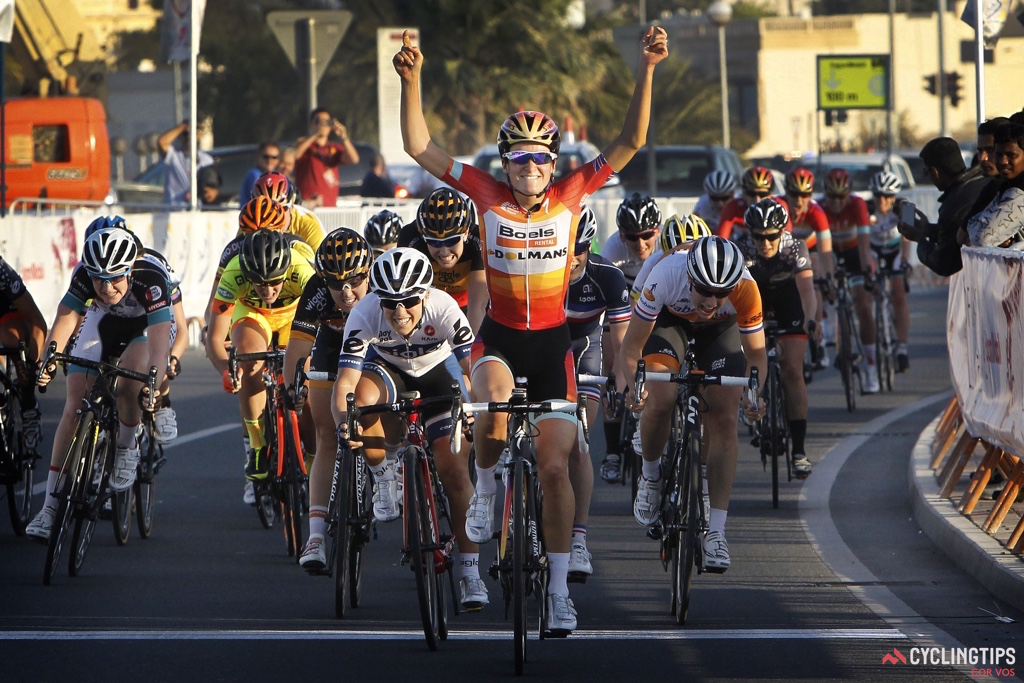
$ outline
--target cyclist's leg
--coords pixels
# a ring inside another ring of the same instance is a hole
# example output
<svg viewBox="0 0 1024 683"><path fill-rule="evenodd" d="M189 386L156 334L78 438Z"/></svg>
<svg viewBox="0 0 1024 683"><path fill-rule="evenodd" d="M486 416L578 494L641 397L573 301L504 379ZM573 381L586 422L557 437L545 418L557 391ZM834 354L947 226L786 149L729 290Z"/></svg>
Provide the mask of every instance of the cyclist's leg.
<svg viewBox="0 0 1024 683"><path fill-rule="evenodd" d="M29 452L36 452L42 441L41 424L41 416L35 392L35 380L33 372L38 356L38 349L42 348L46 334L46 329L33 324L31 320L19 311L15 310L0 316L0 346L8 348L18 348L21 343L25 342L25 366L11 369L10 375L14 377L16 369L18 374L24 445Z"/></svg>
<svg viewBox="0 0 1024 683"><path fill-rule="evenodd" d="M895 329L901 353L906 354L906 348L909 338L909 328L910 324L908 299L903 277L898 275L887 279L887 283L893 307ZM898 253L891 266L892 270L898 274L903 272L903 263L902 257Z"/></svg>
<svg viewBox="0 0 1024 683"><path fill-rule="evenodd" d="M617 416L610 416L601 410L603 433L605 437L606 451L605 462L602 463L601 476L607 481L617 481L620 475L619 469L623 466L619 442L624 416L624 411L620 410ZM602 365L601 374L605 376L611 376L614 362L613 353L602 353ZM610 329L607 323L602 330L601 343L601 349L612 349ZM589 429L593 430L597 428L597 423L591 419L588 412Z"/></svg>
<svg viewBox="0 0 1024 683"><path fill-rule="evenodd" d="M785 394L786 416L789 423L795 472L801 476L805 476L810 473L810 465L806 458L805 447L805 439L807 424L807 393L803 370L803 361L805 356L808 340L804 332L805 328L804 314L799 295L794 284L789 293L777 298L774 307L775 317L779 325L780 335L779 340L782 348L781 363L781 378Z"/></svg>
<svg viewBox="0 0 1024 683"><path fill-rule="evenodd" d="M239 389L238 393L240 412L249 440L250 451L246 469L246 477L253 479L262 479L266 477L268 468L267 445L262 421L265 417L266 392L262 377L263 361L239 363ZM265 319L258 313L242 306L237 306L231 332L232 344L238 354L263 352L267 350L271 333Z"/></svg>
<svg viewBox="0 0 1024 683"><path fill-rule="evenodd" d="M569 466L569 475L575 498L575 505L571 544L570 572L592 573L590 555L586 547L587 527L594 483L593 450L584 457L577 439L570 453ZM591 336L573 340L573 354L577 373L603 375L602 331L598 328ZM587 423L591 436L591 446L594 441L592 431L597 424L600 402L600 388L587 386L578 388L578 394L584 398L587 412Z"/></svg>
<svg viewBox="0 0 1024 683"><path fill-rule="evenodd" d="M396 463L386 457L386 442L399 443L402 433L402 424L395 415L377 413L360 417L360 423L363 454L374 481L373 507L376 520L383 522L391 521L399 517L398 476ZM382 361L367 361L356 387L355 393L357 405L370 405L397 400L399 392L406 390L397 378L397 371L384 365Z"/></svg>
<svg viewBox="0 0 1024 683"><path fill-rule="evenodd" d="M317 536L322 542L326 532L326 521L334 468L334 457L337 447L336 428L331 410L332 396L332 381L328 380L309 381L309 410L316 428L316 453L322 457L314 458L309 473L309 537Z"/></svg>
<svg viewBox="0 0 1024 683"><path fill-rule="evenodd" d="M643 477L650 481L660 479L660 460L668 440L672 412L678 391L677 385L665 382L652 382L647 384L648 397L640 419L641 440L643 460ZM659 316L656 326L642 350L648 372L679 372L687 345L687 332L667 318Z"/></svg>

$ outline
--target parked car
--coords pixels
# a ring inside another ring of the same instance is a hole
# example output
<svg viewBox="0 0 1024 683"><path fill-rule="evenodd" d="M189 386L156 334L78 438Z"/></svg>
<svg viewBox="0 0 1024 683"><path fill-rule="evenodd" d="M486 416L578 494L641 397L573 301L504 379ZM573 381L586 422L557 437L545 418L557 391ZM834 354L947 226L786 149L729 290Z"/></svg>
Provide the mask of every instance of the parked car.
<svg viewBox="0 0 1024 683"><path fill-rule="evenodd" d="M236 205L242 203L239 193L245 174L254 166L259 144L249 144L215 148L208 151L214 160L214 167L219 173L222 179L221 195L227 204ZM163 204L165 164L162 159L131 181L114 183L113 190L118 204ZM369 171L377 152L376 146L365 143L354 143L359 155L359 163L339 166L340 186L339 195L358 195L364 177Z"/></svg>
<svg viewBox="0 0 1024 683"><path fill-rule="evenodd" d="M718 146L676 146L658 146L655 150L655 165L658 196L672 196L697 197L703 193L703 181L707 174L715 170L724 170L732 172L738 181L745 167L734 150ZM647 147L640 150L619 174L625 193L639 192L645 193L649 192L647 162Z"/></svg>
<svg viewBox="0 0 1024 683"><path fill-rule="evenodd" d="M562 142L559 153L553 178L557 181L569 171L598 157L601 153L599 149L588 141L578 141L571 143ZM486 171L497 179L504 181L505 176L496 144L482 147L474 157L472 165ZM621 198L625 196L619 176L613 176L593 195L597 198Z"/></svg>
<svg viewBox="0 0 1024 683"><path fill-rule="evenodd" d="M823 184L825 176L832 168L843 168L850 174L853 192L867 193L870 177L883 170L890 171L899 177L904 189L914 188L916 184L910 167L902 157L895 154L888 156L882 152L874 153L826 154L805 159L803 165L815 173L815 192L823 192Z"/></svg>

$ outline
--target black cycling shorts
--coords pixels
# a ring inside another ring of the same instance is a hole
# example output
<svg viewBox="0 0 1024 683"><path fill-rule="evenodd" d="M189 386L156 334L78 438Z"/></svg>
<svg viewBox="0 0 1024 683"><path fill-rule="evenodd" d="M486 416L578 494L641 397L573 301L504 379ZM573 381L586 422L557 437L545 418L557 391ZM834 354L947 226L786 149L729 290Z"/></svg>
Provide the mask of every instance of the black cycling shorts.
<svg viewBox="0 0 1024 683"><path fill-rule="evenodd" d="M795 280L789 280L783 284L761 290L763 311L766 320L773 320L778 323L778 336L799 335L806 335L803 307L798 288Z"/></svg>
<svg viewBox="0 0 1024 683"><path fill-rule="evenodd" d="M310 355L310 372L326 373L326 379L310 380L310 387L327 388L332 386L337 377L338 363L344 337L342 333L336 331L325 324L320 324Z"/></svg>
<svg viewBox="0 0 1024 683"><path fill-rule="evenodd" d="M527 381L527 393L529 401L560 400L576 401L575 366L573 360L570 336L567 324L544 330L518 330L501 325L489 317L485 317L472 347L471 356L474 370L481 362L498 361L505 365L514 377L525 377Z"/></svg>
<svg viewBox="0 0 1024 683"><path fill-rule="evenodd" d="M663 311L656 321L654 330L644 346L643 355L648 362L657 362L679 372L689 339L694 340L697 367L709 374L743 377L746 371L746 363L740 341L740 334L735 319L715 323L695 324Z"/></svg>
<svg viewBox="0 0 1024 683"><path fill-rule="evenodd" d="M440 362L423 375L415 377L406 373L389 363L381 356L371 349L366 358L362 372L372 374L381 379L386 389L386 396L381 397L381 402L396 402L402 392L418 391L421 398L447 396L453 396L452 387L453 378L445 364ZM451 404L430 406L423 411L422 418L428 443L450 435L452 427L451 416Z"/></svg>

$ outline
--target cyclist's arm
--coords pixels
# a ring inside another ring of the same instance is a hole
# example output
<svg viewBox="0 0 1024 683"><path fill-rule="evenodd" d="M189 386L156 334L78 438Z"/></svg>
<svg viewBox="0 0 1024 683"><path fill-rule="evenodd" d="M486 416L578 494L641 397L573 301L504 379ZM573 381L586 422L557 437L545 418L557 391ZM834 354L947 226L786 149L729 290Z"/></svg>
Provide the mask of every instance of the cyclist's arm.
<svg viewBox="0 0 1024 683"><path fill-rule="evenodd" d="M166 380L166 373L170 352L170 336L172 324L170 320L147 325L147 344L149 352L149 359L145 370L155 366L157 370L156 386L158 387Z"/></svg>
<svg viewBox="0 0 1024 683"><path fill-rule="evenodd" d="M467 315L472 332L477 333L486 313L489 297L487 289L485 270L470 271L468 289L468 306Z"/></svg>
<svg viewBox="0 0 1024 683"><path fill-rule="evenodd" d="M44 343L44 348L52 342L56 342L57 350L62 352L69 339L77 330L84 316L81 312L62 302L58 306L57 312L53 324L50 328Z"/></svg>
<svg viewBox="0 0 1024 683"><path fill-rule="evenodd" d="M653 85L654 67L668 55L667 34L661 27L649 27L641 41L641 50L633 93L622 130L603 152L605 159L615 172L620 172L639 149L645 145L649 123Z"/></svg>
<svg viewBox="0 0 1024 683"><path fill-rule="evenodd" d="M286 384L290 384L294 381L296 364L301 360L304 362L309 355L314 343L313 341L302 337L291 336L287 345L284 362L284 376Z"/></svg>
<svg viewBox="0 0 1024 683"><path fill-rule="evenodd" d="M26 356L31 361L38 360L41 356L47 331L46 321L31 294L26 289L22 294L12 301L14 305L20 313L25 316L30 327L30 339L26 340Z"/></svg>
<svg viewBox="0 0 1024 683"><path fill-rule="evenodd" d="M228 367L228 351L224 343L230 330L232 315L235 304L215 299L208 314L208 330L206 338L206 347L207 355L217 372L222 374Z"/></svg>
<svg viewBox="0 0 1024 683"><path fill-rule="evenodd" d="M613 361L613 372L615 372L619 361L619 357L622 347L628 325L628 321L623 321L609 324L609 331L608 340L610 344L610 348L608 351Z"/></svg>
<svg viewBox="0 0 1024 683"><path fill-rule="evenodd" d="M401 81L401 102L400 117L402 137L405 151L416 160L418 164L436 178L442 178L453 162L452 158L443 150L434 144L431 138L422 109L420 91L420 82L423 56L418 47L411 46L407 30L403 37L404 45L394 58L393 63Z"/></svg>
<svg viewBox="0 0 1024 683"><path fill-rule="evenodd" d="M615 367L617 385L624 394L633 389L632 384L636 370L637 362L642 356L643 347L653 330L656 322L637 316L633 316L627 325Z"/></svg>
<svg viewBox="0 0 1024 683"><path fill-rule="evenodd" d="M795 278L797 289L800 296L805 322L813 320L819 323L821 322L817 317L817 299L814 290L813 279L814 281L814 274L812 270L806 270L797 274Z"/></svg>
<svg viewBox="0 0 1024 683"><path fill-rule="evenodd" d="M184 312L183 302L180 300L173 304L172 312L177 326L177 336L170 350L170 354L180 359L188 347L188 324L186 316Z"/></svg>
<svg viewBox="0 0 1024 683"><path fill-rule="evenodd" d="M333 396L332 411L336 424L340 425L344 424L348 417L347 410L347 403L346 398L349 393L354 393L362 372L354 367L339 367L337 379L334 385L333 392Z"/></svg>
<svg viewBox="0 0 1024 683"><path fill-rule="evenodd" d="M467 392L471 395L472 387L470 379L471 369L471 359L467 356L459 361L459 366L462 372L464 384Z"/></svg>

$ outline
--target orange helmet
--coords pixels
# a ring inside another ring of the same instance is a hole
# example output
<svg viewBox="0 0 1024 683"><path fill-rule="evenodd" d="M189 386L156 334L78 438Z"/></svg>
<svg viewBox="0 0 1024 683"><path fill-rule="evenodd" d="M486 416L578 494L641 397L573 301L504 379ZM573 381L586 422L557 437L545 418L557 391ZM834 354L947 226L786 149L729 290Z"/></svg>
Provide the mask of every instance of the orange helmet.
<svg viewBox="0 0 1024 683"><path fill-rule="evenodd" d="M773 177L771 172L768 168L760 166L753 166L744 172L741 179L741 184L744 190L751 193L760 192L771 192L773 187Z"/></svg>
<svg viewBox="0 0 1024 683"><path fill-rule="evenodd" d="M803 167L797 167L792 170L786 175L785 182L785 188L788 193L795 194L812 194L814 183L814 174L809 170Z"/></svg>
<svg viewBox="0 0 1024 683"><path fill-rule="evenodd" d="M239 215L239 228L242 233L248 233L260 229L267 229L277 231L284 231L288 210L285 206L265 196L261 195L249 200L242 208Z"/></svg>
<svg viewBox="0 0 1024 683"><path fill-rule="evenodd" d="M844 196L849 194L851 190L851 180L849 174L845 169L839 168L834 168L828 172L825 179L824 186L825 194L829 196Z"/></svg>

